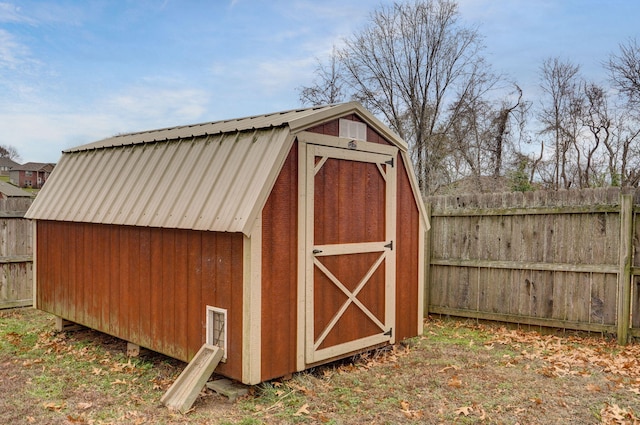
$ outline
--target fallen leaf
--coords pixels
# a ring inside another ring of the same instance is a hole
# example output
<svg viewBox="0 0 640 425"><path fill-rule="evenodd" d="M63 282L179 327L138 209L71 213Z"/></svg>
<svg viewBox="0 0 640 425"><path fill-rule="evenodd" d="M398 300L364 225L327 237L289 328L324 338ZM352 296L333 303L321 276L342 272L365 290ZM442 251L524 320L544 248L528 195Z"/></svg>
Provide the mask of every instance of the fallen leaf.
<svg viewBox="0 0 640 425"><path fill-rule="evenodd" d="M305 403L298 409L294 415L295 416L309 415L310 413L308 409L309 405Z"/></svg>
<svg viewBox="0 0 640 425"><path fill-rule="evenodd" d="M77 408L81 410L85 410L88 409L94 405L90 402L81 402L77 404Z"/></svg>
<svg viewBox="0 0 640 425"><path fill-rule="evenodd" d="M454 365L450 365L452 366L448 366L438 371L437 373L443 373L449 370L459 370L460 368L461 367Z"/></svg>
<svg viewBox="0 0 640 425"><path fill-rule="evenodd" d="M448 386L449 386L453 388L461 388L463 383L462 382L458 377L459 376L453 376L448 382Z"/></svg>
<svg viewBox="0 0 640 425"><path fill-rule="evenodd" d="M484 409L482 408L480 408L480 412L481 412L479 419L482 421L484 421L486 418L486 413Z"/></svg>
<svg viewBox="0 0 640 425"><path fill-rule="evenodd" d="M640 419L636 417L632 409L629 408L627 409L622 408L616 404L611 405L606 403L604 408L600 412L602 420L602 423L617 425L618 424L636 424Z"/></svg>
<svg viewBox="0 0 640 425"><path fill-rule="evenodd" d="M318 418L322 423L326 423L330 421L330 418L322 414L320 414L319 413Z"/></svg>
<svg viewBox="0 0 640 425"><path fill-rule="evenodd" d="M595 384L591 384L591 383L586 385L586 389L590 392L600 392L602 391L601 387Z"/></svg>
<svg viewBox="0 0 640 425"><path fill-rule="evenodd" d="M473 409L471 406L465 406L456 410L455 413L457 415L461 415L468 416L469 414Z"/></svg>
<svg viewBox="0 0 640 425"><path fill-rule="evenodd" d="M43 405L47 410L55 411L59 411L65 408L66 407L66 403L45 402Z"/></svg>

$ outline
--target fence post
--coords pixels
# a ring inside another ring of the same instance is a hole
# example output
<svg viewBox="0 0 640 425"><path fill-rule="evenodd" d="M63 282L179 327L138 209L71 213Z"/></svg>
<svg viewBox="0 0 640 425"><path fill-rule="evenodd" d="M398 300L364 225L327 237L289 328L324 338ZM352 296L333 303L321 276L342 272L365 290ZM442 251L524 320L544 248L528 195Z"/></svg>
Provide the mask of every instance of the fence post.
<svg viewBox="0 0 640 425"><path fill-rule="evenodd" d="M423 317L428 319L429 312L430 290L430 273L431 251L431 228L426 233L424 248L424 281L423 306ZM431 213L432 209L431 203L425 203L426 213L429 225L431 225L432 221Z"/></svg>
<svg viewBox="0 0 640 425"><path fill-rule="evenodd" d="M633 230L633 195L621 195L620 210L620 234L619 261L618 280L617 337L619 345L626 345L628 341L628 336L630 325L631 293L631 261Z"/></svg>

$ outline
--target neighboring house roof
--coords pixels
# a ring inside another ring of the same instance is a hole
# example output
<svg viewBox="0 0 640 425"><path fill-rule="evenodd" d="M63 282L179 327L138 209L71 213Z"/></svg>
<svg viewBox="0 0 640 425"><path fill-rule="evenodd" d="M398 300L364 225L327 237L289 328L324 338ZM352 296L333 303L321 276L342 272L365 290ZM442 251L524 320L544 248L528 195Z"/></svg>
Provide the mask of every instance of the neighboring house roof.
<svg viewBox="0 0 640 425"><path fill-rule="evenodd" d="M296 133L332 119L355 113L406 154L407 148L405 143L358 103L349 103L295 110L244 118L120 135L64 151L59 163L27 214L27 218L51 220L218 231L250 233L293 143Z"/></svg>
<svg viewBox="0 0 640 425"><path fill-rule="evenodd" d="M0 167L7 167L12 168L18 166L20 166L20 164L7 157L0 157Z"/></svg>
<svg viewBox="0 0 640 425"><path fill-rule="evenodd" d="M54 169L54 164L49 163L27 162L27 163L20 165L19 164L11 169L11 171L25 171L42 172L42 171L46 172L50 172Z"/></svg>
<svg viewBox="0 0 640 425"><path fill-rule="evenodd" d="M11 184L4 181L0 180L0 193L4 194L6 198L25 197L33 197L30 193L23 190Z"/></svg>

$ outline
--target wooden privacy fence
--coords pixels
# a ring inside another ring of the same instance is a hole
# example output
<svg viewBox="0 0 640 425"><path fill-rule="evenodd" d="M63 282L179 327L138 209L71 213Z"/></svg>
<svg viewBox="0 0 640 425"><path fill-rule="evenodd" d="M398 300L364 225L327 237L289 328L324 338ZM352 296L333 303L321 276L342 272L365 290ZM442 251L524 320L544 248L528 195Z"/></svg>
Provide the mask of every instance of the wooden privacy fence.
<svg viewBox="0 0 640 425"><path fill-rule="evenodd" d="M431 197L427 201L432 226L428 240L428 276L425 305L430 313L597 332L615 333L622 344L631 336L640 338L640 191L609 188L570 191Z"/></svg>
<svg viewBox="0 0 640 425"><path fill-rule="evenodd" d="M25 219L24 215L33 201L29 198L0 199L0 309L33 305L33 267L32 224L30 220Z"/></svg>

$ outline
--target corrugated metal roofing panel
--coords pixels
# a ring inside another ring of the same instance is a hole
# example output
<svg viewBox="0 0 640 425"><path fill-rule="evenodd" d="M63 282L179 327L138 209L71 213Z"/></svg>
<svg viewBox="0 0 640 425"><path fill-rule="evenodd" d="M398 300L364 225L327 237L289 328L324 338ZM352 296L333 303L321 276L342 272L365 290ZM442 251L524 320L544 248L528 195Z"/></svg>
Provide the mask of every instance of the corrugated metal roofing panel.
<svg viewBox="0 0 640 425"><path fill-rule="evenodd" d="M342 105L329 105L281 112L235 119L183 126L119 135L95 142L66 150L65 152L71 152L142 143L147 143L208 135L215 135L229 132L248 131L282 126L290 122L316 113L324 110L337 108Z"/></svg>
<svg viewBox="0 0 640 425"><path fill-rule="evenodd" d="M191 138L159 143L133 145L118 149L82 150L65 153L49 181L27 213L28 218L67 221L75 221L140 226L163 227L249 233L257 211L256 204L263 201L275 181L274 168L279 168L293 142L287 126L252 132L238 132Z"/></svg>

